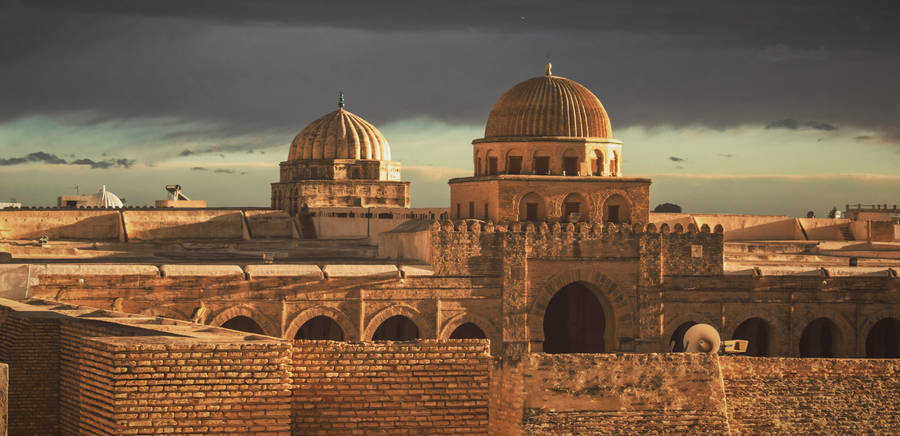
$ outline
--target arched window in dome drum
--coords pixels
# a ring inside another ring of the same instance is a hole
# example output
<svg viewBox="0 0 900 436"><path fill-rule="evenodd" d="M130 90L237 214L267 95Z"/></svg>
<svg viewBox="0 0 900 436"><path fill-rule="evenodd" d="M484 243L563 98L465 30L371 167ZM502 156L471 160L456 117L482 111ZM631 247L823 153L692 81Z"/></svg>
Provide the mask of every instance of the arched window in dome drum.
<svg viewBox="0 0 900 436"><path fill-rule="evenodd" d="M518 155L516 151L511 151L507 153L506 164L506 174L520 174L522 169L522 156Z"/></svg>
<svg viewBox="0 0 900 436"><path fill-rule="evenodd" d="M579 159L576 151L569 149L564 152L563 163L563 174L567 176L578 176L580 171L579 170Z"/></svg>
<svg viewBox="0 0 900 436"><path fill-rule="evenodd" d="M619 172L619 157L617 152L613 151L612 153L612 157L610 161L610 175L616 177L614 176L618 176Z"/></svg>
<svg viewBox="0 0 900 436"><path fill-rule="evenodd" d="M482 160L480 156L481 155L477 156L476 156L474 164L474 172L475 176L479 176L482 175L481 160Z"/></svg>
<svg viewBox="0 0 900 436"><path fill-rule="evenodd" d="M550 175L550 160L549 156L543 156L538 154L541 152L535 152L533 159L533 174L538 175Z"/></svg>
<svg viewBox="0 0 900 436"><path fill-rule="evenodd" d="M486 164L487 166L486 171L486 175L497 175L499 171L498 168L498 159L494 151L489 151L486 156Z"/></svg>
<svg viewBox="0 0 900 436"><path fill-rule="evenodd" d="M603 176L603 164L604 164L602 151L598 150L594 150L594 156L591 163L592 176Z"/></svg>

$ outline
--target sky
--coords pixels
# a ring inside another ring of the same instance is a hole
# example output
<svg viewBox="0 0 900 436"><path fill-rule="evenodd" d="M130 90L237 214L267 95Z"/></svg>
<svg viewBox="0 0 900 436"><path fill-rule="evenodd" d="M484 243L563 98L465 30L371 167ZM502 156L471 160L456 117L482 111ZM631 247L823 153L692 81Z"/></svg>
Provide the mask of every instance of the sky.
<svg viewBox="0 0 900 436"><path fill-rule="evenodd" d="M313 119L336 109L338 92L344 91L348 109L377 126L391 144L393 159L403 162L403 179L411 181L413 207L440 207L449 205L448 178L472 175L471 140L483 137L485 120L495 101L516 83L542 74L548 56L556 73L591 88L609 112L615 138L623 141L623 175L652 177L651 207L668 201L696 213L743 213L803 216L810 210L821 216L848 203L900 204L900 1L580 1L328 2L204 0L122 0L32 1L0 0L0 201L16 200L28 206L54 206L57 195L97 192L103 184L135 207L165 198L165 184L181 184L189 198L207 200L210 206L269 206L270 190L293 137Z"/></svg>

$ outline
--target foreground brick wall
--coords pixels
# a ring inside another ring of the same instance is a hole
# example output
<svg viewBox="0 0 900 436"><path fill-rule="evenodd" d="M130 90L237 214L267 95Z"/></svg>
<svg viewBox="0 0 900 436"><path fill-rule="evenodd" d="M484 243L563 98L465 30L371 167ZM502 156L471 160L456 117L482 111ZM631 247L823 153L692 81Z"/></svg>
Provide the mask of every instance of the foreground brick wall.
<svg viewBox="0 0 900 436"><path fill-rule="evenodd" d="M522 434L533 435L586 434L728 434L724 393L717 358L706 354L550 354L536 353L527 356L511 369L521 374L523 382L522 399L508 397L496 400L492 404L508 404L515 408L520 401L525 404L521 422ZM517 434L509 422L499 422L492 429L504 434Z"/></svg>
<svg viewBox="0 0 900 436"><path fill-rule="evenodd" d="M455 340L445 341L423 340L415 342L350 343L325 341L295 341L293 354L294 376L293 400L294 418L293 434L487 434L490 367L489 343L483 340Z"/></svg>
<svg viewBox="0 0 900 436"><path fill-rule="evenodd" d="M733 434L787 433L800 434L896 434L900 428L900 360L776 358L723 357L720 360L726 393L729 417Z"/></svg>
<svg viewBox="0 0 900 436"><path fill-rule="evenodd" d="M9 365L8 419L9 435L17 435L58 434L59 394L59 325L56 319L43 317L25 318L0 307L0 361Z"/></svg>

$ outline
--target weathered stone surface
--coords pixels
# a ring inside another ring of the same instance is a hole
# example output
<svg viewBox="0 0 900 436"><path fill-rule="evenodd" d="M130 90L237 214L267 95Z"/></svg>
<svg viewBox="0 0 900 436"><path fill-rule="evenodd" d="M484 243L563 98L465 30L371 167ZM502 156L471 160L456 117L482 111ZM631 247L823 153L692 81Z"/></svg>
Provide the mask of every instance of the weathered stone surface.
<svg viewBox="0 0 900 436"><path fill-rule="evenodd" d="M323 271L329 278L358 277L400 278L400 272L395 265L369 265L362 264L358 265L328 265L324 266Z"/></svg>
<svg viewBox="0 0 900 436"><path fill-rule="evenodd" d="M297 265L274 264L270 265L249 265L244 268L250 278L273 277L302 277L323 278L322 270L317 265Z"/></svg>
<svg viewBox="0 0 900 436"><path fill-rule="evenodd" d="M238 276L243 278L244 272L239 266L233 265L194 265L169 264L160 266L160 271L167 277L181 277L186 276L209 277Z"/></svg>

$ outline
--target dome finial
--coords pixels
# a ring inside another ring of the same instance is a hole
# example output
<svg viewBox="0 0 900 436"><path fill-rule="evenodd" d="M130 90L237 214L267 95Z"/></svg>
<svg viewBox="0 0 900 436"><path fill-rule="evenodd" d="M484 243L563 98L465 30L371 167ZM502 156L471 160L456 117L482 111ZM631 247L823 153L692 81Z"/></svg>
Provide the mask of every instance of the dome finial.
<svg viewBox="0 0 900 436"><path fill-rule="evenodd" d="M546 76L548 76L548 77L552 75L551 71L552 65L550 61L550 55L549 53L545 55L546 61Z"/></svg>
<svg viewBox="0 0 900 436"><path fill-rule="evenodd" d="M339 109L343 109L345 106L344 99L344 95L343 91L340 91L339 94L339 104L338 102Z"/></svg>

